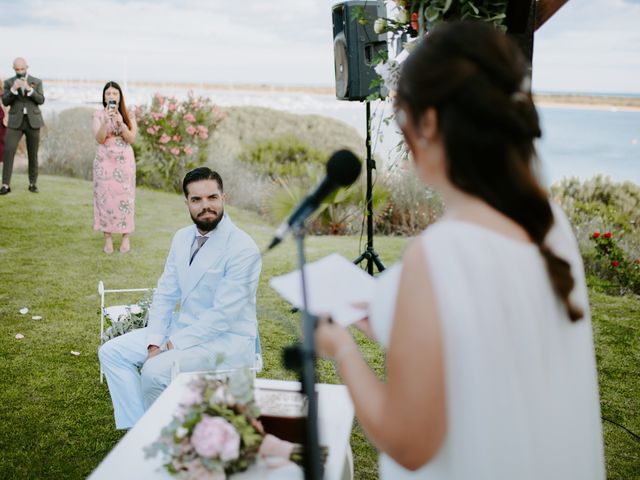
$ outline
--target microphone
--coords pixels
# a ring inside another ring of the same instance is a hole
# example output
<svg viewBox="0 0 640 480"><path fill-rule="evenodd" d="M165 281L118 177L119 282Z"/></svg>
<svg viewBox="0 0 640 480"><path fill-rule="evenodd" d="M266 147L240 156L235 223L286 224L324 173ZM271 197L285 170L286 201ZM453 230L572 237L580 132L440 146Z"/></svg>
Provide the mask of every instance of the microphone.
<svg viewBox="0 0 640 480"><path fill-rule="evenodd" d="M305 197L301 203L295 209L288 219L283 222L277 230L267 250L271 249L280 243L288 234L291 230L304 222L308 216L314 212L325 198L338 188L348 186L355 182L359 175L361 170L361 164L357 157L349 150L340 150L332 154L326 165L326 169L327 173L325 177L318 185L312 193Z"/></svg>

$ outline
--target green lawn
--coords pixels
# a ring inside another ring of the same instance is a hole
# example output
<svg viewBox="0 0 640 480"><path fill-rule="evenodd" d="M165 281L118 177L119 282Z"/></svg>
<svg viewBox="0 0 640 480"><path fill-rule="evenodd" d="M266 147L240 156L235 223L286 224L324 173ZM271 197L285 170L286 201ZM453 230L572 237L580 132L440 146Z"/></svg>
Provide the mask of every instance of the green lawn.
<svg viewBox="0 0 640 480"><path fill-rule="evenodd" d="M92 183L68 178L41 176L41 194L29 194L25 175L15 175L10 196L0 197L0 379L0 479L33 478L61 479L87 477L123 434L113 429L112 410L107 387L99 383L97 354L99 325L97 282L102 279L108 288L152 287L161 273L173 232L190 222L180 196L139 189L137 197L136 228L130 254L103 255L101 235L92 230ZM593 291L592 296L603 414L633 431L640 432L639 397L640 387L640 303L638 299L613 297ZM266 254L258 300L260 329L264 349L265 369L260 376L289 380L295 377L282 368L280 358L282 348L292 342L299 333L298 319L267 285L269 277L295 268L296 260L292 243ZM609 478L640 478L640 443L621 428L604 422ZM335 251L354 259L359 253L359 237L312 237L306 242L309 261ZM377 478L376 454L356 425L352 438L357 479ZM261 248L267 245L273 230L259 216L227 207L234 221L251 234ZM376 249L387 264L398 258L407 240L399 238L377 237ZM377 347L361 338L362 348L378 372L382 372L383 355ZM326 362L320 362L317 374L321 382L338 382L332 367ZM18 311L27 306L30 312L23 316ZM31 315L41 315L43 320L32 320ZM22 333L25 339L15 340L15 334ZM72 356L71 351L81 351L81 356Z"/></svg>

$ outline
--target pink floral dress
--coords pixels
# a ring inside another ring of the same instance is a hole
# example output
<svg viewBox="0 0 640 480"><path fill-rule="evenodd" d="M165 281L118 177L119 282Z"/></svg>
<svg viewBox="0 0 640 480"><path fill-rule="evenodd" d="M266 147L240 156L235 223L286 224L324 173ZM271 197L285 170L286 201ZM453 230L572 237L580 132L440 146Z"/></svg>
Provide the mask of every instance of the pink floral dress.
<svg viewBox="0 0 640 480"><path fill-rule="evenodd" d="M134 229L134 217L136 173L135 159L132 147L123 138L120 131L109 125L105 142L98 145L93 167L94 189L94 229L102 232L115 233L132 233ZM101 110L94 113L94 120L101 120L105 113Z"/></svg>

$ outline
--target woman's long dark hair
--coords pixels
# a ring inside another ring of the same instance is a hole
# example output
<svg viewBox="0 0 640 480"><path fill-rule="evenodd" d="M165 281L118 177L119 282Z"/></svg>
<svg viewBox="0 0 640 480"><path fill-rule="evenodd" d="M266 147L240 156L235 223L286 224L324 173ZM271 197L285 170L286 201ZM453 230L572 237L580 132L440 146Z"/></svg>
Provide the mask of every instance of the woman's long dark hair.
<svg viewBox="0 0 640 480"><path fill-rule="evenodd" d="M119 90L120 100L118 109L123 118L124 123L126 124L128 128L132 128L131 122L128 115L122 90L118 83L110 81L105 84L102 94L102 99L103 107L106 107L107 103L105 99L105 94L107 89L111 87Z"/></svg>
<svg viewBox="0 0 640 480"><path fill-rule="evenodd" d="M537 113L531 97L527 63L517 46L508 38L489 25L478 22L455 22L438 27L418 44L403 65L397 92L397 107L405 109L416 126L427 109L431 106L437 110L439 128L446 148L448 177L452 183L462 190L480 198L522 226L540 249L545 261L554 290L565 305L572 321L580 319L584 313L568 299L574 285L569 263L555 254L545 243L546 236L553 224L553 214L546 191L541 187L532 169L536 156L533 140L541 135Z"/></svg>

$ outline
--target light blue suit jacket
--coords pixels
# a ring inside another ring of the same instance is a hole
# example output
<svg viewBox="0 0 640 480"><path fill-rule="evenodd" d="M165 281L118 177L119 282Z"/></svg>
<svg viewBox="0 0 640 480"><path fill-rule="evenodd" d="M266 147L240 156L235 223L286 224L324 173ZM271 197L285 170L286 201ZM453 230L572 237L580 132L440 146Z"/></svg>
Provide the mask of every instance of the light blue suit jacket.
<svg viewBox="0 0 640 480"><path fill-rule="evenodd" d="M196 346L204 346L214 357L222 353L224 360L220 368L236 367L246 365L250 367L254 366L256 349L259 345L256 314L256 294L261 268L261 256L258 248L250 236L233 224L226 213L221 221L211 234L209 239L197 253L191 265L189 265L190 252L196 233L195 225L181 229L174 236L163 274L160 278L154 294L149 316L147 339L149 344L161 345L169 339L176 349L186 349Z"/></svg>

